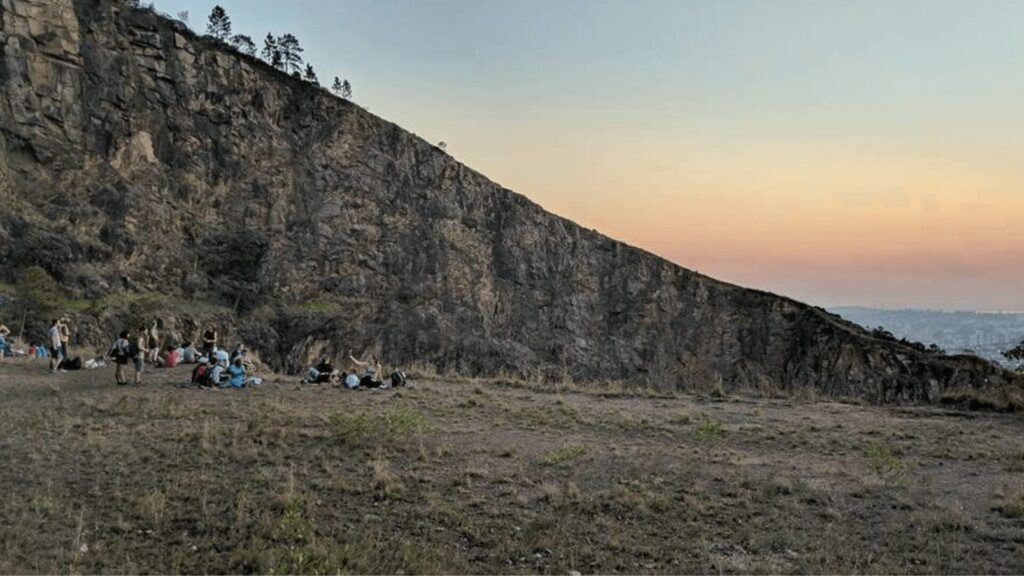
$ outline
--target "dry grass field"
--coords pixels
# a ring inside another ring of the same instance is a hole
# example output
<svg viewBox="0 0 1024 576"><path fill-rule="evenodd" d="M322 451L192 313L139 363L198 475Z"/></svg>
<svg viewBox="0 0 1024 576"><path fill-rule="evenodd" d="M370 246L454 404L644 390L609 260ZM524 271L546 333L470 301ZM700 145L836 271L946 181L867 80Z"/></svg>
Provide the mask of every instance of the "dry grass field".
<svg viewBox="0 0 1024 576"><path fill-rule="evenodd" d="M254 390L204 391L175 386L187 379L188 367L150 374L142 387L115 388L111 368L49 376L42 363L10 361L0 368L0 572L112 573L337 572L610 573L750 572L793 573L1024 573L1024 416L959 412L926 407L875 407L819 401L688 396L659 397L604 389L547 390L507 381L419 379L399 390L347 391L280 378Z"/></svg>

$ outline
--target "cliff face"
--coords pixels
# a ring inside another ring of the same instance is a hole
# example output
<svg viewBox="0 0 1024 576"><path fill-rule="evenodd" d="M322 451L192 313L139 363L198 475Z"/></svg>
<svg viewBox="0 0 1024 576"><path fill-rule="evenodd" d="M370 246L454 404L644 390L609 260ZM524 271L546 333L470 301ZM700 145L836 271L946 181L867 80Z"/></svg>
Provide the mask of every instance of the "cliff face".
<svg viewBox="0 0 1024 576"><path fill-rule="evenodd" d="M0 0L3 54L0 65L0 275L9 282L20 267L39 263L77 297L110 301L110 294L161 293L175 304L161 314L180 327L214 315L276 367L293 370L320 353L377 353L395 364L424 363L476 373L568 374L583 379L643 381L660 386L770 389L812 387L829 394L885 399L932 399L951 387L1003 385L1006 373L970 357L933 358L892 342L879 341L832 315L788 299L715 281L550 214L521 196L496 185L423 140L359 108L193 34L177 23L105 0ZM93 306L95 338L119 318Z"/></svg>

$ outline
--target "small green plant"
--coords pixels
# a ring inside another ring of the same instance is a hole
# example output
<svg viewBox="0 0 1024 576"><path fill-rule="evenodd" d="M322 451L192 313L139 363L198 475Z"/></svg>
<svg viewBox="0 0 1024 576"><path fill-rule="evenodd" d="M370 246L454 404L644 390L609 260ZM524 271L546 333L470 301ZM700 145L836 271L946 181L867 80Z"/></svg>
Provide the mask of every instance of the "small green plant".
<svg viewBox="0 0 1024 576"><path fill-rule="evenodd" d="M893 481L900 482L905 478L906 472L906 466L893 450L887 445L877 443L869 446L867 450L868 466L879 478L886 482Z"/></svg>
<svg viewBox="0 0 1024 576"><path fill-rule="evenodd" d="M724 436L726 432L723 421L703 413L700 418L700 424L695 432L696 438L703 442L709 442Z"/></svg>
<svg viewBox="0 0 1024 576"><path fill-rule="evenodd" d="M585 455L588 449L585 446L577 444L569 444L562 447L547 454L544 460L548 465L565 465Z"/></svg>
<svg viewBox="0 0 1024 576"><path fill-rule="evenodd" d="M274 532L274 537L277 541L293 543L302 543L307 542L314 536L315 528L306 515L304 500L300 496L294 495L286 502L284 512Z"/></svg>

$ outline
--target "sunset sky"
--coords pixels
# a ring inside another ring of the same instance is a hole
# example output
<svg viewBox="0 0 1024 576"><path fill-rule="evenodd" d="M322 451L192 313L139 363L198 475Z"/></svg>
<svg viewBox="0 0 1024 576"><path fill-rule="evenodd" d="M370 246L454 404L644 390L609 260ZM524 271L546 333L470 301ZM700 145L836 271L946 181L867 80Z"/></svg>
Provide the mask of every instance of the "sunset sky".
<svg viewBox="0 0 1024 576"><path fill-rule="evenodd" d="M259 40L268 32L296 34L324 83L337 74L352 81L355 101L431 141L445 141L454 157L557 213L709 275L827 306L850 304L957 309L1024 310L1024 33L1024 1L807 1L403 0L222 0L236 30ZM187 9L191 27L202 31L213 2L205 0L157 0L157 9L172 14Z"/></svg>

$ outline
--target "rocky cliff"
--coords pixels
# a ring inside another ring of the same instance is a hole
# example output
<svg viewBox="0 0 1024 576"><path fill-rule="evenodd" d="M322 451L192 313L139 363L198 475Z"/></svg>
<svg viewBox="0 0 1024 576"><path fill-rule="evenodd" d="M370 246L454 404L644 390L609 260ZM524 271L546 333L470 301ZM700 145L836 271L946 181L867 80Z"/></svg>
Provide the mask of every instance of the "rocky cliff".
<svg viewBox="0 0 1024 576"><path fill-rule="evenodd" d="M8 283L26 266L41 265L74 297L89 303L78 315L86 338L102 339L126 317L118 310L147 297L168 325L179 330L214 317L279 369L295 370L320 353L375 353L394 364L420 363L472 373L510 372L549 377L567 374L582 380L622 380L667 387L771 390L805 388L875 400L934 399L949 389L1004 386L1010 376L996 367L969 357L931 357L895 342L882 341L826 312L785 298L716 281L548 213L524 197L496 185L424 140L351 104L189 31L179 23L108 0L2 0L0 46L0 276Z"/></svg>

